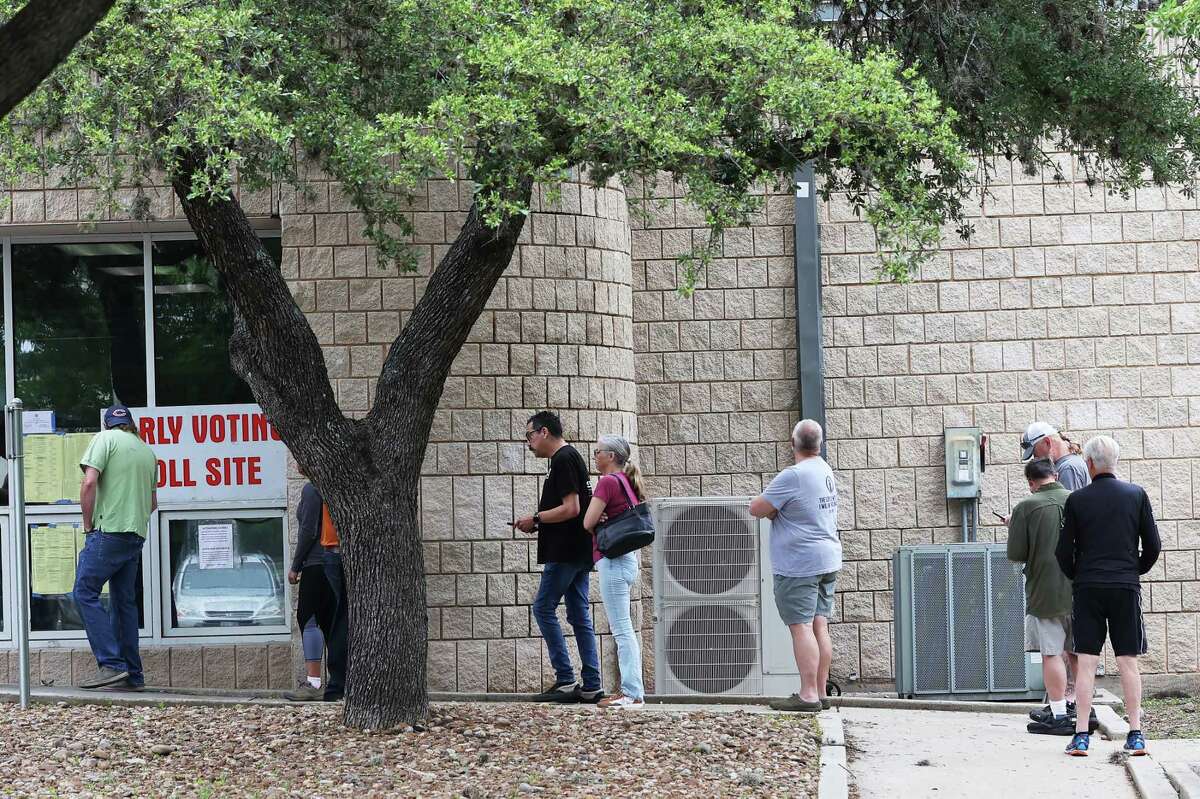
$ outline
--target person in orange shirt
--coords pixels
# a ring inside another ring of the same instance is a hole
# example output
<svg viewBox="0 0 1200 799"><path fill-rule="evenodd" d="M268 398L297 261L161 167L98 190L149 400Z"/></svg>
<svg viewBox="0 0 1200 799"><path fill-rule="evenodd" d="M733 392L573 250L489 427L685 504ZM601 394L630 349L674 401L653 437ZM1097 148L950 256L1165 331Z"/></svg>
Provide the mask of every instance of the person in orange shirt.
<svg viewBox="0 0 1200 799"><path fill-rule="evenodd" d="M335 610L327 647L327 660L328 680L323 698L325 702L342 700L344 695L348 656L348 605L339 536L334 525L327 505L322 504L322 513L320 543L325 551L325 575L335 598Z"/></svg>
<svg viewBox="0 0 1200 799"><path fill-rule="evenodd" d="M297 557L289 574L289 582L302 584L309 569L298 572L296 566L309 558L309 550L318 543L323 551L321 565L334 608L325 633L326 665L328 676L323 693L318 695L318 690L306 688L284 694L291 701L311 701L317 699L328 702L343 700L348 658L348 606L339 537L326 504L314 486L309 482L303 488L298 510L300 525Z"/></svg>

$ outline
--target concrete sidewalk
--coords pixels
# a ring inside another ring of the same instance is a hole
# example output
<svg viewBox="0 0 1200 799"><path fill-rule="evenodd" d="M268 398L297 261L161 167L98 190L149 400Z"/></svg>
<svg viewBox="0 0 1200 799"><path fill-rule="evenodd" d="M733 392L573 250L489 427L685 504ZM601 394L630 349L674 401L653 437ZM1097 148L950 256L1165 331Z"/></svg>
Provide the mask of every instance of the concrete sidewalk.
<svg viewBox="0 0 1200 799"><path fill-rule="evenodd" d="M1062 752L1070 738L1029 735L1024 728L1027 720L1013 714L894 710L890 709L842 708L851 782L863 799L882 799L936 797L943 799L966 796L981 799L988 797L1039 796L1086 799L1136 799L1136 794L1121 761L1110 762L1111 753L1120 752L1123 741L1108 741L1094 734L1089 758L1070 758Z"/></svg>

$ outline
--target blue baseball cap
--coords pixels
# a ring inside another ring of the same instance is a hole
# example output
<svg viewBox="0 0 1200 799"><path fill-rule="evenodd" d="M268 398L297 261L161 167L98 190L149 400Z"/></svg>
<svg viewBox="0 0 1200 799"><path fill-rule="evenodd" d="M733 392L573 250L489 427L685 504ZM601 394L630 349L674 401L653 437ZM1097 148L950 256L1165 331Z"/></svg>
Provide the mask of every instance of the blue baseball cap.
<svg viewBox="0 0 1200 799"><path fill-rule="evenodd" d="M120 425L134 425L135 421L129 409L123 405L117 404L106 409L104 413L104 427L107 429Z"/></svg>

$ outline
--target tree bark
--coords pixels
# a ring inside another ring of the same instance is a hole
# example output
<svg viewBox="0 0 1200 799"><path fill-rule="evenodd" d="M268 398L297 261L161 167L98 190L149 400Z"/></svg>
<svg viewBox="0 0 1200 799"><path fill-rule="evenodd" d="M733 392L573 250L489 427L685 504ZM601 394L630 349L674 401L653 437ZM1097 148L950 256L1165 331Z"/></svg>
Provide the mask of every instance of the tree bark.
<svg viewBox="0 0 1200 799"><path fill-rule="evenodd" d="M115 0L32 0L0 29L0 119L5 116L40 84L109 10Z"/></svg>
<svg viewBox="0 0 1200 799"><path fill-rule="evenodd" d="M525 217L508 221L497 230L488 229L474 207L459 235L431 277L426 290L385 361L372 410L364 420L348 420L337 407L319 343L280 273L235 200L189 198L192 173L202 161L185 158L172 183L191 225L223 280L236 318L230 345L231 360L304 472L322 494L340 534L349 603L350 646L344 722L360 729L388 729L422 720L429 710L426 677L427 625L425 580L418 509L418 487L431 425L451 365L513 254Z"/></svg>

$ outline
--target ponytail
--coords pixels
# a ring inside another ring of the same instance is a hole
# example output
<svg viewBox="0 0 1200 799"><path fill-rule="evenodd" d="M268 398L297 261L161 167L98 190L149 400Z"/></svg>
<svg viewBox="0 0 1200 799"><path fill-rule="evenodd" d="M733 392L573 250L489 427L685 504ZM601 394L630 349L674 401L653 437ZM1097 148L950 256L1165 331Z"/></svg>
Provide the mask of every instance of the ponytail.
<svg viewBox="0 0 1200 799"><path fill-rule="evenodd" d="M597 443L605 450L612 453L618 465L622 467L624 473L633 489L636 498L643 501L647 500L647 496L641 472L631 459L631 446L628 440L621 436L615 435L601 435Z"/></svg>
<svg viewBox="0 0 1200 799"><path fill-rule="evenodd" d="M631 461L627 461L623 466L623 471L630 483L637 499L644 502L647 498L646 492L642 476L639 468Z"/></svg>
<svg viewBox="0 0 1200 799"><path fill-rule="evenodd" d="M1068 438L1065 434L1060 431L1059 436L1067 445L1069 454L1082 456L1082 446Z"/></svg>

